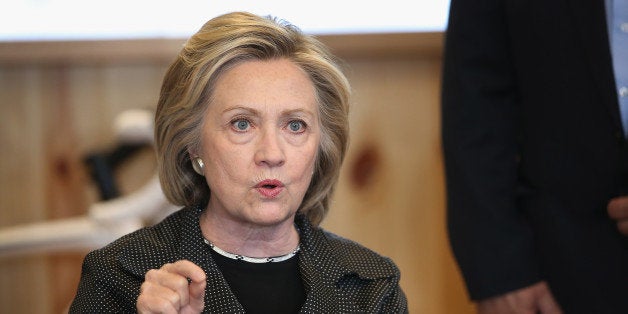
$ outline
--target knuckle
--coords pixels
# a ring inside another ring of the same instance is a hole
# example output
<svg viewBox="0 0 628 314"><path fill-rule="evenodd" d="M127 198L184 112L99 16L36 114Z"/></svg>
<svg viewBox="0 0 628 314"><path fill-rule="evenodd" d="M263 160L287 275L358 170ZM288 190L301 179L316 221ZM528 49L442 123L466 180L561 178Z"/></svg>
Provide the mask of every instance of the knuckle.
<svg viewBox="0 0 628 314"><path fill-rule="evenodd" d="M175 308L179 308L180 306L181 297L180 296L178 293L169 293L167 297L167 299Z"/></svg>
<svg viewBox="0 0 628 314"><path fill-rule="evenodd" d="M158 276L159 270L153 269L152 269L148 271L145 276L145 280L152 280L156 277Z"/></svg>
<svg viewBox="0 0 628 314"><path fill-rule="evenodd" d="M145 281L141 284L140 289L140 296L142 296L142 294L148 290L151 284L149 281Z"/></svg>
<svg viewBox="0 0 628 314"><path fill-rule="evenodd" d="M152 307L157 310L161 312L166 312L167 308L171 308L171 304L168 299L160 298L157 299L153 301L152 302Z"/></svg>
<svg viewBox="0 0 628 314"><path fill-rule="evenodd" d="M189 284L188 279L182 276L180 276L176 278L176 283L177 287L182 288L187 288L187 287Z"/></svg>

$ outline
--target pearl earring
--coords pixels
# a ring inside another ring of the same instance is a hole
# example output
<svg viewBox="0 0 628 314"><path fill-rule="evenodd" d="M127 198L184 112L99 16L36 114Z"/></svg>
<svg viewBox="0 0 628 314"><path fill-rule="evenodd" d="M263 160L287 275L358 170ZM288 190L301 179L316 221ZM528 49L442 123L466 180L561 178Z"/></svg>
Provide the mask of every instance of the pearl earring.
<svg viewBox="0 0 628 314"><path fill-rule="evenodd" d="M201 158L200 157L196 157L191 160L194 171L198 174L202 176L204 176L204 164Z"/></svg>

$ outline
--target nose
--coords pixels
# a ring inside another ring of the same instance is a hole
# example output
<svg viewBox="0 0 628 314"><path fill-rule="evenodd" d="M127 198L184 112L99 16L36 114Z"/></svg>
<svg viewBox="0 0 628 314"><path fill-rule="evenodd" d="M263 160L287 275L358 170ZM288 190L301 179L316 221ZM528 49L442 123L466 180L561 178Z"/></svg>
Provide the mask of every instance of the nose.
<svg viewBox="0 0 628 314"><path fill-rule="evenodd" d="M285 162L285 156L279 131L274 129L266 129L260 135L260 139L258 142L254 158L256 164L262 166L275 167L283 165Z"/></svg>

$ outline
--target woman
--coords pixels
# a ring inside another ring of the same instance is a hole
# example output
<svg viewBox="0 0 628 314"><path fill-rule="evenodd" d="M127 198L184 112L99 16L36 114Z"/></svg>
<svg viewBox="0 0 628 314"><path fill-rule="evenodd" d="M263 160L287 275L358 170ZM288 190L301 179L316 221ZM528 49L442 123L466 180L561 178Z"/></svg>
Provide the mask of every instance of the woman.
<svg viewBox="0 0 628 314"><path fill-rule="evenodd" d="M205 24L187 43L165 76L156 113L156 143L161 184L169 201L185 207L156 225L134 232L86 256L77 294L69 312L91 312L98 311L157 313L288 313L407 312L406 298L399 285L399 271L393 262L355 243L318 228L327 211L347 145L349 84L330 54L322 44L287 23L246 13L235 12L216 17Z"/></svg>

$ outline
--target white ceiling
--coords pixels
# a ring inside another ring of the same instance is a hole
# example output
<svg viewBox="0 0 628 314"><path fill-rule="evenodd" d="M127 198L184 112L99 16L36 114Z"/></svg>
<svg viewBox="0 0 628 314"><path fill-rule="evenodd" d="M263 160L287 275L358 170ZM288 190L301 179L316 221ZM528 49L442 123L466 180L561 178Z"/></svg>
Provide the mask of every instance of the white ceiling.
<svg viewBox="0 0 628 314"><path fill-rule="evenodd" d="M263 15L272 15L289 21L308 33L317 34L346 33L402 32L443 31L446 25L449 0L395 0L379 1L357 0L316 0L312 1L284 0L225 0L219 1L197 0L114 0L102 1L78 0L18 0L7 1L0 6L0 41L31 40L66 40L187 37L194 33L205 21L215 16L229 11L242 10Z"/></svg>

